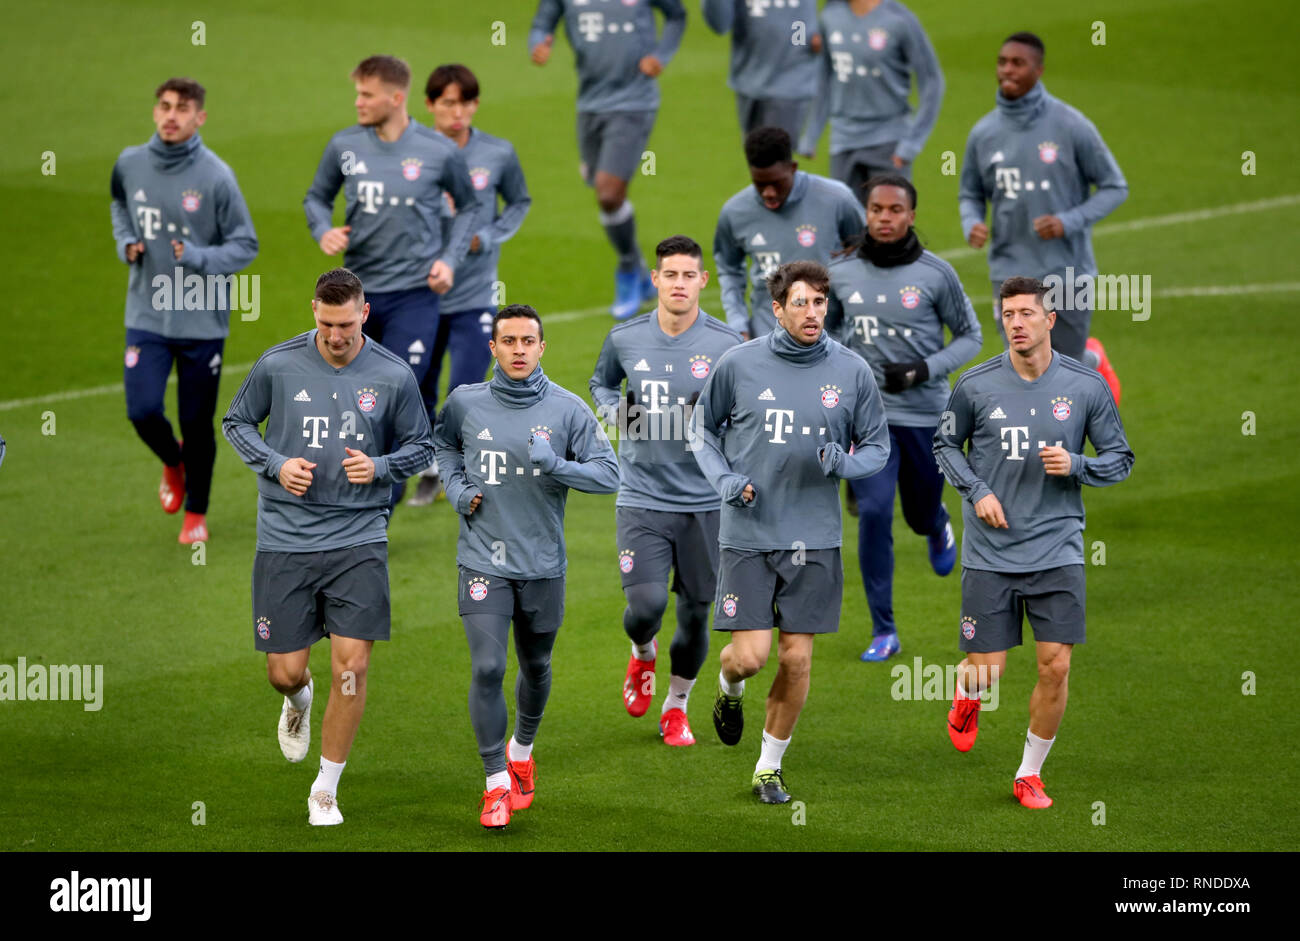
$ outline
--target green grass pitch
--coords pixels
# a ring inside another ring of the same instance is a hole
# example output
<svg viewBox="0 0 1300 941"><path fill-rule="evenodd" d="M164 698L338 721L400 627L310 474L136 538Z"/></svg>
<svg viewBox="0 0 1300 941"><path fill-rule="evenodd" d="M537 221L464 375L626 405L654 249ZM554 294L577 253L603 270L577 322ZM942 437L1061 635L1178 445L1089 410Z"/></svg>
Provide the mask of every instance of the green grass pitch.
<svg viewBox="0 0 1300 941"><path fill-rule="evenodd" d="M7 352L0 374L0 428L9 448L0 476L0 663L103 664L103 709L90 713L74 702L0 702L0 850L637 850L1293 850L1300 840L1296 799L1295 541L1300 415L1295 234L1300 211L1300 145L1290 3L1103 0L1082 5L911 1L936 46L948 84L938 124L916 168L921 235L933 250L960 248L955 176L941 173L944 151L961 155L970 126L993 106L995 48L1008 32L1032 28L1048 42L1046 86L1095 121L1128 177L1132 194L1094 238L1102 272L1150 274L1155 294L1149 321L1098 313L1093 322L1124 382L1123 416L1138 461L1127 483L1087 493L1086 544L1105 543L1105 564L1089 566L1089 642L1075 652L1069 710L1044 773L1056 806L1030 814L1010 799L1033 681L1032 653L1017 650L974 752L958 755L944 735L945 702L892 699L890 667L857 661L870 633L849 519L841 632L817 642L811 694L785 764L800 810L759 806L747 790L773 664L749 684L747 734L738 748L720 746L708 719L720 644L716 638L689 710L700 744L687 750L662 747L653 718L629 719L618 694L626 658L610 496L570 498L568 614L555 651L553 695L538 739L539 799L503 833L484 833L476 820L482 773L466 711L469 657L454 602L456 518L447 505L398 511L390 533L393 639L373 655L368 708L339 791L347 824L322 832L306 826L304 804L319 749L320 699L308 762L292 767L280 757L273 728L281 705L249 640L249 586L255 534L255 479L220 440L205 565L197 565L156 503L157 465L125 420L121 381L125 273L110 240L108 177L117 152L150 136L151 90L166 76L191 73L209 88L205 141L236 170L260 237L261 319L231 325L221 411L260 351L311 326L309 290L329 262L309 239L300 203L328 136L354 121L349 71L365 54L394 52L411 62L418 86L438 62L465 61L484 87L477 124L516 143L535 203L501 265L508 296L552 316L544 365L553 380L582 394L607 327L613 259L577 171L572 54L561 37L545 70L527 63L528 0L381 4L295 3L292 11L233 1L206 13L165 3L105 4L81 1L21 6L6 12L5 144L0 153ZM632 182L642 248L680 231L709 246L720 203L748 182L726 78L727 41L708 32L693 1L685 44L662 78L663 104L651 142L655 172ZM919 538L898 522L896 602L906 666L956 661L959 577L934 578ZM998 351L983 253L952 256L985 326L984 358ZM317 646L314 672L328 673L328 648ZM826 139L809 170L826 173ZM703 306L721 312L715 284ZM191 43L200 18L207 44Z"/></svg>

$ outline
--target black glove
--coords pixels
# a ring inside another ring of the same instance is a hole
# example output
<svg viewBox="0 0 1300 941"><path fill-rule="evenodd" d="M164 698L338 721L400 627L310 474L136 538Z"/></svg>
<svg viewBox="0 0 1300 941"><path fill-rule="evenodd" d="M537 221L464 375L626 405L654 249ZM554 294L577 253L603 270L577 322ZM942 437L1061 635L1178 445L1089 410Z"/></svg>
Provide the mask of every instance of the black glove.
<svg viewBox="0 0 1300 941"><path fill-rule="evenodd" d="M884 391L891 393L898 393L928 380L930 376L928 366L924 360L899 363L885 363L883 367L885 378Z"/></svg>

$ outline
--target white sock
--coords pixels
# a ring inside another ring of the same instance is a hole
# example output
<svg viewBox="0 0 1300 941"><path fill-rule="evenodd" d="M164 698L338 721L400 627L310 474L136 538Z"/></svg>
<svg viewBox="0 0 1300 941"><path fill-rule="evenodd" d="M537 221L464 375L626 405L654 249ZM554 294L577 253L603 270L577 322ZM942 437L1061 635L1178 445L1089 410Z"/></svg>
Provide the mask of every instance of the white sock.
<svg viewBox="0 0 1300 941"><path fill-rule="evenodd" d="M1021 765L1014 777L1019 778L1040 774L1042 766L1054 742L1054 737L1050 739L1042 739L1035 735L1031 731L1027 731Z"/></svg>
<svg viewBox="0 0 1300 941"><path fill-rule="evenodd" d="M744 689L744 680L741 680L734 684L727 680L724 674L720 672L719 679L721 689L724 694L733 698L737 698L743 695Z"/></svg>
<svg viewBox="0 0 1300 941"><path fill-rule="evenodd" d="M965 699L978 699L978 693L974 695L969 694L965 688L962 674L958 672L956 679L955 687L956 699L960 700Z"/></svg>
<svg viewBox="0 0 1300 941"><path fill-rule="evenodd" d="M526 746L518 743L513 735L508 741L507 750L507 760L515 762L521 762L526 761L530 758L533 747L532 743Z"/></svg>
<svg viewBox="0 0 1300 941"><path fill-rule="evenodd" d="M661 711L661 715L672 709L681 709L684 713L687 709L688 698L696 680L688 679L671 674L669 691L664 701Z"/></svg>
<svg viewBox="0 0 1300 941"><path fill-rule="evenodd" d="M780 770L782 759L786 749L790 743L791 739L781 740L774 737L764 730L762 736L762 741L760 757L755 768L756 772L767 770Z"/></svg>
<svg viewBox="0 0 1300 941"><path fill-rule="evenodd" d="M641 645L632 642L633 655L639 660L646 661L655 660L657 656L657 642L652 638L649 644Z"/></svg>
<svg viewBox="0 0 1300 941"><path fill-rule="evenodd" d="M311 788L311 792L323 791L336 796L339 778L347 762L336 763L321 757L318 774Z"/></svg>
<svg viewBox="0 0 1300 941"><path fill-rule="evenodd" d="M485 790L490 792L499 788L504 788L509 789L511 785L509 774L505 769L501 771L487 776Z"/></svg>
<svg viewBox="0 0 1300 941"><path fill-rule="evenodd" d="M308 683L303 686L299 691L287 697L292 708L299 711L305 710L310 704L312 700L313 681L309 678Z"/></svg>

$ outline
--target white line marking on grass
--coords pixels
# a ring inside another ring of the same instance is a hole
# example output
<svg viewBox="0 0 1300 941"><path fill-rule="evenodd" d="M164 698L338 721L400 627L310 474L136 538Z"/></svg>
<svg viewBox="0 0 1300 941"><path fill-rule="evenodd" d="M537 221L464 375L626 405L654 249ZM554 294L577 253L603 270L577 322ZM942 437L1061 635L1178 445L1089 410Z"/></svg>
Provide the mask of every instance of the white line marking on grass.
<svg viewBox="0 0 1300 941"><path fill-rule="evenodd" d="M1204 209L1130 220L1116 223L1098 225L1093 230L1093 236L1136 231L1150 228L1201 221L1231 215L1272 210L1300 204L1300 193ZM984 249L977 250L966 246L937 253L939 257L949 260L984 254Z"/></svg>
<svg viewBox="0 0 1300 941"><path fill-rule="evenodd" d="M1093 229L1094 236L1205 220L1230 215L1271 210L1300 204L1300 193L1205 209L1157 216L1098 226ZM1232 295L1242 293L1268 293L1300 290L1300 282L1280 282L1271 284L1174 288L1155 292L1156 297L1188 297ZM0 411L110 394L124 394L123 384L117 383L82 389L65 391L34 397L0 402ZM569 322L608 313L608 305L544 315L544 323ZM937 253L941 257L948 260L984 253L965 246ZM252 362L224 367L223 374L241 375L251 369ZM174 374L168 381L169 386L176 381Z"/></svg>

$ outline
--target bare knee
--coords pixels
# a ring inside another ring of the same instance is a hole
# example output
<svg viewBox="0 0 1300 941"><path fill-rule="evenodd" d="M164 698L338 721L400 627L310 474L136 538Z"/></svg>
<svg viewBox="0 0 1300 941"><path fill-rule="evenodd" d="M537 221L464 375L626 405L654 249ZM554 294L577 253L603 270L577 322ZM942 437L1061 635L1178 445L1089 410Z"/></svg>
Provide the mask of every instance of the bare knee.
<svg viewBox="0 0 1300 941"><path fill-rule="evenodd" d="M792 679L799 679L810 675L811 659L811 652L803 649L783 649L778 654L778 662L780 670L788 677Z"/></svg>
<svg viewBox="0 0 1300 941"><path fill-rule="evenodd" d="M767 660L766 652L738 648L734 643L730 648L729 659L731 663L731 667L743 677L749 677L755 675L762 670Z"/></svg>
<svg viewBox="0 0 1300 941"><path fill-rule="evenodd" d="M300 689L307 679L307 667L305 662L300 666L284 660L268 659L267 670L269 683L278 691L286 696Z"/></svg>
<svg viewBox="0 0 1300 941"><path fill-rule="evenodd" d="M625 182L615 177L601 175L595 182L595 192L598 204L604 213L614 213L625 203L627 187Z"/></svg>
<svg viewBox="0 0 1300 941"><path fill-rule="evenodd" d="M1050 660L1040 661L1038 665L1038 671L1039 681L1048 687L1061 687L1067 682L1070 666L1069 657L1057 657Z"/></svg>

